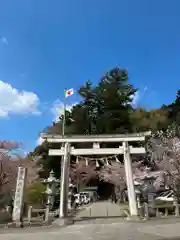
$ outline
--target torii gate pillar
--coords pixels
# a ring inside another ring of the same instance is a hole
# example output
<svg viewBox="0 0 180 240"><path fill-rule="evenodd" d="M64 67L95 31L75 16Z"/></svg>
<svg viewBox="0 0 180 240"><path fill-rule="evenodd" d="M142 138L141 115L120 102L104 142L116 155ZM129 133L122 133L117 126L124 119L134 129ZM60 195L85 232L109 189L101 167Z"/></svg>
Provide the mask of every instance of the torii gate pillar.
<svg viewBox="0 0 180 240"><path fill-rule="evenodd" d="M138 212L136 200L136 196L134 186L133 176L132 167L132 163L130 155L130 151L129 147L128 142L123 142L124 156L124 163L125 169L126 181L128 193L129 207L129 211L132 218L138 216Z"/></svg>
<svg viewBox="0 0 180 240"><path fill-rule="evenodd" d="M64 149L64 153L61 170L61 179L60 196L60 207L59 216L60 218L64 218L68 217L68 200L69 182L69 166L70 154L69 156L70 149L70 145L69 143L65 143Z"/></svg>

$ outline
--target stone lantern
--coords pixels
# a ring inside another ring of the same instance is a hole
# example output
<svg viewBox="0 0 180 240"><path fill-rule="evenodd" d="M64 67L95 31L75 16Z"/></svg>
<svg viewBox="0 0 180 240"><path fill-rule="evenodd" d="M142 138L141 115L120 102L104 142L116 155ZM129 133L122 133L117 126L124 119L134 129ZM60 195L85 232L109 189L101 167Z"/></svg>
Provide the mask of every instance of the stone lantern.
<svg viewBox="0 0 180 240"><path fill-rule="evenodd" d="M156 177L148 175L142 179L142 193L144 205L145 210L145 214L146 218L149 218L149 216L154 216L155 214L154 205L155 201L154 201L156 194L156 190L153 184L156 178Z"/></svg>
<svg viewBox="0 0 180 240"><path fill-rule="evenodd" d="M54 177L54 173L53 170L52 170L49 175L48 179L46 179L45 178L44 183L47 185L45 193L47 197L47 201L46 204L49 209L51 209L52 208L54 203L55 197L57 193L56 189L57 185L58 183L59 185L59 180Z"/></svg>
<svg viewBox="0 0 180 240"><path fill-rule="evenodd" d="M147 176L143 178L142 183L142 187L143 197L146 202L148 202L152 203L154 200L154 198L156 190L153 184L156 178L157 177L151 176Z"/></svg>

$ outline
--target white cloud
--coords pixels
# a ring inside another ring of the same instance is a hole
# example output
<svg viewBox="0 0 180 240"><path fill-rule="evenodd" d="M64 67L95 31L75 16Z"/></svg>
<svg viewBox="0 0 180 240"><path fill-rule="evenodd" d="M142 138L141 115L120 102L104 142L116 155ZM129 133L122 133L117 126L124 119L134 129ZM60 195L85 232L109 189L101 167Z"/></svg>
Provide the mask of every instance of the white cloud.
<svg viewBox="0 0 180 240"><path fill-rule="evenodd" d="M148 87L146 86L141 90L136 91L136 92L133 98L132 104L133 106L137 106L142 101L145 96L146 93L148 89Z"/></svg>
<svg viewBox="0 0 180 240"><path fill-rule="evenodd" d="M40 137L39 137L36 142L36 143L38 146L41 145L44 141L44 139L43 139Z"/></svg>
<svg viewBox="0 0 180 240"><path fill-rule="evenodd" d="M8 117L10 113L17 114L40 114L40 112L38 109L39 103L39 99L37 95L34 92L20 91L17 89L12 87L12 85L1 80L0 81L0 117Z"/></svg>
<svg viewBox="0 0 180 240"><path fill-rule="evenodd" d="M8 41L6 37L2 36L0 38L1 43L6 44L8 44Z"/></svg>
<svg viewBox="0 0 180 240"><path fill-rule="evenodd" d="M61 116L64 112L64 105L60 100L56 100L55 103L54 103L52 108L51 111L52 112L54 117L53 120L54 121L56 122L59 121L59 116ZM66 110L71 110L72 108L76 103L72 103L74 104L66 104Z"/></svg>
<svg viewBox="0 0 180 240"><path fill-rule="evenodd" d="M137 92L135 93L132 101L132 105L137 105L138 102L140 98L140 92L139 91L135 91Z"/></svg>

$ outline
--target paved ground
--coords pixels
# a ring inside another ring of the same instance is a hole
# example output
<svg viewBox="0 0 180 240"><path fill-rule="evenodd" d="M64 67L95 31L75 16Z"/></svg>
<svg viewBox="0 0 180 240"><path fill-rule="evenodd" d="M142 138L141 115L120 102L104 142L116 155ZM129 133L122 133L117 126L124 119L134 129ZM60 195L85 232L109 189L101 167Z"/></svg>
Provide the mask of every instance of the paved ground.
<svg viewBox="0 0 180 240"><path fill-rule="evenodd" d="M74 225L69 226L65 227L50 227L15 229L0 229L0 240L24 240L26 236L27 240L79 240L122 240L166 240L180 240L180 218L164 219L157 219L141 222L130 222L123 220L123 218L106 218L102 219L92 219L84 221L76 221ZM107 203L98 204L94 205L93 210L96 215L101 214L107 213L108 212L103 210L103 207L107 206ZM117 206L115 206L114 210L108 210L114 213L115 207L118 212ZM108 206L114 207L109 202Z"/></svg>
<svg viewBox="0 0 180 240"><path fill-rule="evenodd" d="M104 220L104 223L99 223L93 224L91 223L87 224L83 224L83 223L61 228L42 228L12 229L8 229L0 230L0 240L24 240L26 236L26 240L60 240L87 240L122 240L161 240L165 239L169 240L180 239L180 219L173 219L165 220L157 220L139 223L140 222L131 223L133 222L120 222L111 220L107 221Z"/></svg>

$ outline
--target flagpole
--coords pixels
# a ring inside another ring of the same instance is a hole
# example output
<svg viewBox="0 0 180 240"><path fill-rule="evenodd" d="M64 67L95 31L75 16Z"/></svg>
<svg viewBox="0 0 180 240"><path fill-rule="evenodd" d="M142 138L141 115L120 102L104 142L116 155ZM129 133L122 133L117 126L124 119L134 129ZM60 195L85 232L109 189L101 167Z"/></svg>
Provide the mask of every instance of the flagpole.
<svg viewBox="0 0 180 240"><path fill-rule="evenodd" d="M65 130L66 120L66 94L65 96L66 92L66 88L64 91L64 112L62 126L62 136L66 135L65 134Z"/></svg>
<svg viewBox="0 0 180 240"><path fill-rule="evenodd" d="M65 161L67 160L65 156L65 155L61 157L61 173L60 190L60 197L59 214L59 218L61 218L65 217L64 214L66 212L67 208L67 203L65 201L67 197L68 192L67 189L67 177L65 173ZM63 138L65 134L65 130L66 112L66 89L64 89L64 106L63 113L64 111L63 117L61 133ZM63 142L62 147L65 147L65 143L64 144Z"/></svg>
<svg viewBox="0 0 180 240"><path fill-rule="evenodd" d="M69 178L69 163L66 161L69 161L69 156L68 151L69 147L68 147L67 143L63 143L62 146L64 149L64 156L62 156L61 167L61 184L60 188L61 188L60 194L60 198L59 217L61 218L66 217L68 209L67 201L68 197L68 191L69 186L68 182ZM62 136L63 138L65 134L66 120L66 99L67 97L72 95L73 93L73 89L71 89L67 91L67 89L65 89L64 92L64 114L62 124Z"/></svg>

